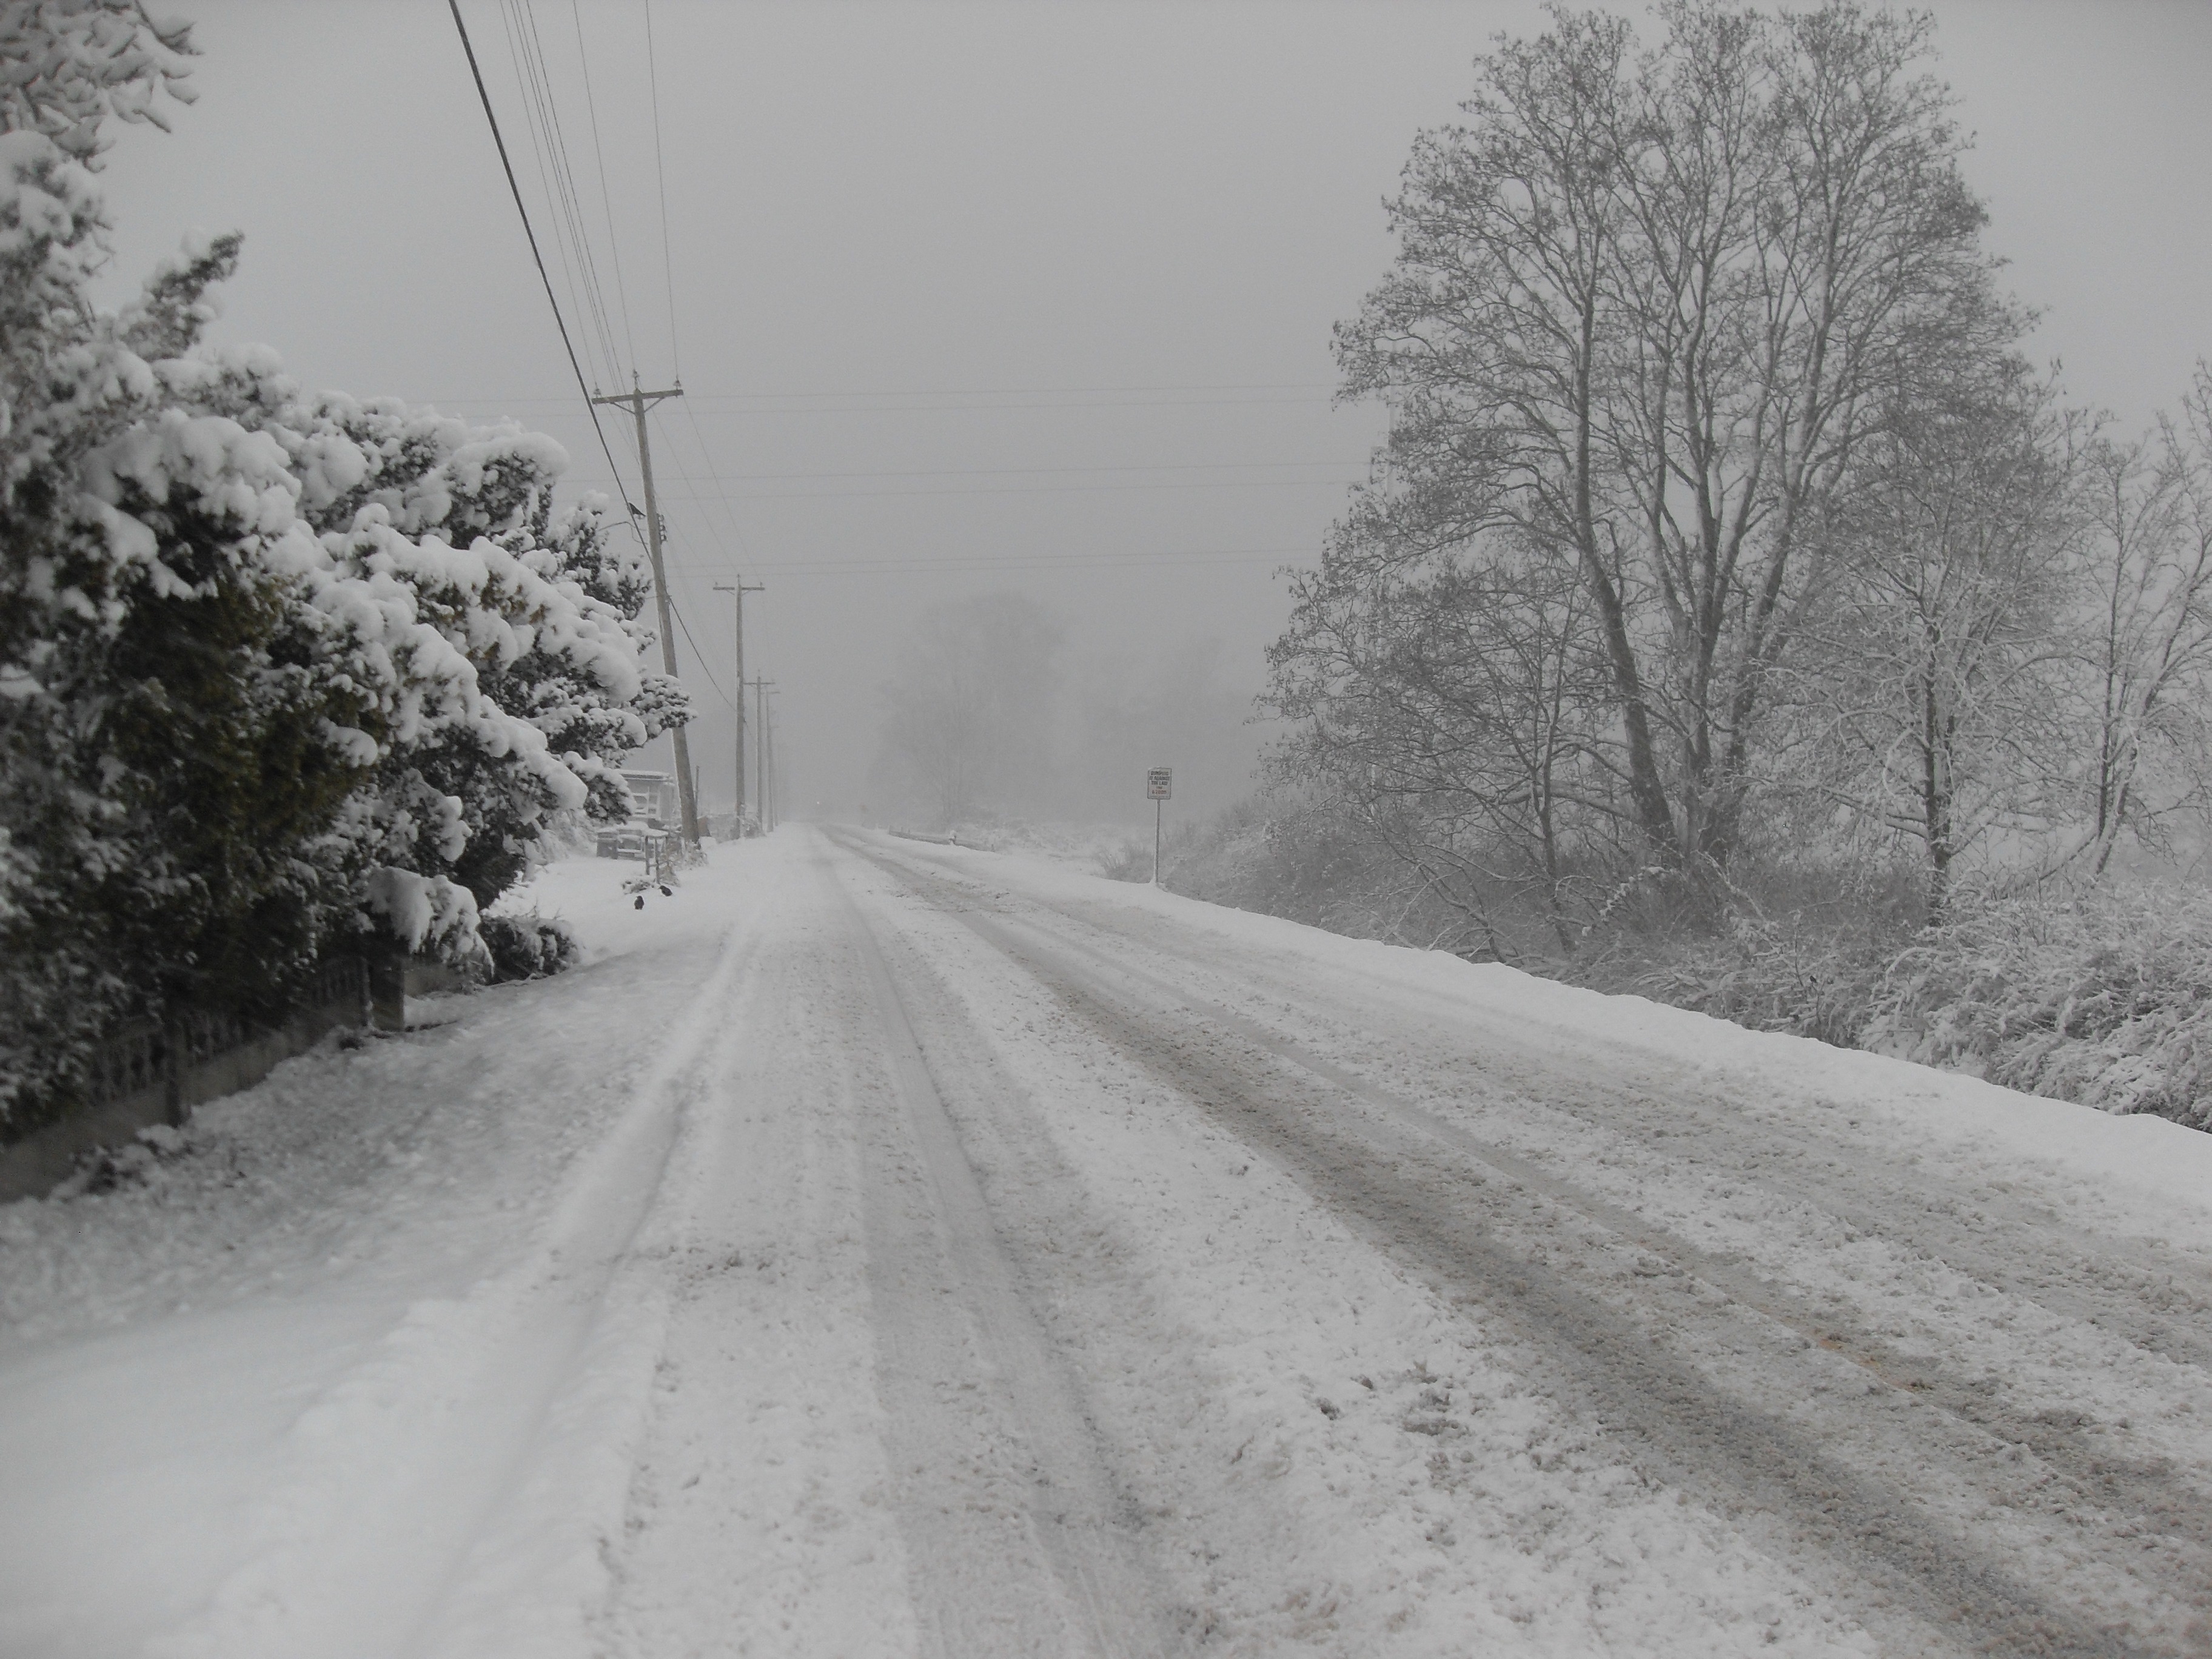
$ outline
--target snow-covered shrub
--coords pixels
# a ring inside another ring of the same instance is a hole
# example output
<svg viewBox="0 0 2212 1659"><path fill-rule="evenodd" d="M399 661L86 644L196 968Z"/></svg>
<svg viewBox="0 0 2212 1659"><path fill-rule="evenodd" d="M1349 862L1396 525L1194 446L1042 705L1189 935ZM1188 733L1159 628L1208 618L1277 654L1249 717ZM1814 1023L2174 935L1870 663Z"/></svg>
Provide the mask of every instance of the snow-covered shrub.
<svg viewBox="0 0 2212 1659"><path fill-rule="evenodd" d="M177 73L183 30L155 30L135 6L58 3L9 8L0 28L0 1130L27 1128L33 1097L49 1112L68 1096L88 1044L122 1014L187 998L220 1012L259 1012L311 959L344 876L330 832L362 767L350 730L362 701L321 648L320 625L296 605L295 574L315 547L295 519L282 453L234 422L174 407L157 368L166 354L186 346L212 313L204 290L231 268L236 239L198 240L119 313L95 311L87 285L109 254L104 209L88 172L102 111L149 117L149 98Z"/></svg>
<svg viewBox="0 0 2212 1659"><path fill-rule="evenodd" d="M492 981L501 982L545 976L565 970L579 961L581 947L572 929L561 919L546 919L533 914L520 915L496 915L483 918L479 933L490 957Z"/></svg>
<svg viewBox="0 0 2212 1659"><path fill-rule="evenodd" d="M1754 1030L1784 1031L1845 1047L1856 1046L1883 966L1882 954L1862 932L1821 925L1798 915L1775 921L1731 910L1717 931L1702 936L1672 938L1645 954L1636 971L1583 975L1669 1005L1706 1013Z"/></svg>
<svg viewBox="0 0 2212 1659"><path fill-rule="evenodd" d="M604 500L556 514L550 492L566 459L554 442L508 423L483 428L398 404L303 394L266 349L209 349L210 289L234 268L238 238L198 239L118 313L94 307L88 283L110 256L104 210L89 173L102 114L153 119L153 94L177 84L185 33L149 24L134 0L48 0L0 9L0 1139L67 1107L89 1046L119 1018L182 1008L274 1018L318 956L366 933L459 962L481 959L480 910L519 878L562 812L620 810L613 770L626 752L685 713L681 691L643 670L642 573L613 543Z"/></svg>
<svg viewBox="0 0 2212 1659"><path fill-rule="evenodd" d="M1861 1035L1863 1045L1929 1063L1972 1069L2006 1086L2124 1113L2148 1113L2212 1130L2212 895L2156 890L2098 891L2081 897L2001 899L1976 907L1897 955L1882 977Z"/></svg>
<svg viewBox="0 0 2212 1659"><path fill-rule="evenodd" d="M554 441L507 422L481 427L389 399L361 402L334 393L303 394L264 349L199 356L177 389L277 441L299 482L299 514L317 533L342 607L356 585L374 600L403 599L406 624L421 629L401 678L435 693L410 700L386 729L368 809L374 820L380 862L466 888L481 910L514 884L544 851L563 811L618 819L629 811L617 768L629 752L688 714L681 688L642 664L653 636L639 619L648 590L641 550L619 545L607 500L595 494L556 514L551 497L567 457Z"/></svg>

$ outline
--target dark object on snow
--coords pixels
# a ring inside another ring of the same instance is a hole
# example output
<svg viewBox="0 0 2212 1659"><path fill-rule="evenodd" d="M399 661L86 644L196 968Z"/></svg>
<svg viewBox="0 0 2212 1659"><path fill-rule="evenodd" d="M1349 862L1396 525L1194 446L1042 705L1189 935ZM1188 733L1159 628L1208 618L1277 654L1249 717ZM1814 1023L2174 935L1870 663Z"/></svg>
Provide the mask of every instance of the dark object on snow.
<svg viewBox="0 0 2212 1659"><path fill-rule="evenodd" d="M661 884L659 890L664 896L672 896L672 888L665 884Z"/></svg>
<svg viewBox="0 0 2212 1659"><path fill-rule="evenodd" d="M642 910L645 902L643 896L640 895L634 900L634 908Z"/></svg>

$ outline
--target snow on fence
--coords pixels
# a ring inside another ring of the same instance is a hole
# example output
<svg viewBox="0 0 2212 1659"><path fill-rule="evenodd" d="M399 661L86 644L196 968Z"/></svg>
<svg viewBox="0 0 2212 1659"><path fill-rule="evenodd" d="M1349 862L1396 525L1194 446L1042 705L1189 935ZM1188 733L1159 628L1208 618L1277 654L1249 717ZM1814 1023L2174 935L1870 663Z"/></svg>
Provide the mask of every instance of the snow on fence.
<svg viewBox="0 0 2212 1659"><path fill-rule="evenodd" d="M304 1050L335 1028L362 1025L369 1018L369 973L361 957L332 958L317 971L292 1018L276 1029L254 1026L234 1018L189 1012L173 1022L137 1021L114 1032L93 1057L82 1097L66 1115L0 1149L0 1202L43 1194L70 1175L81 1158L97 1148L129 1143L142 1129L158 1124L180 1125L194 1106L258 1083L280 1061Z"/></svg>

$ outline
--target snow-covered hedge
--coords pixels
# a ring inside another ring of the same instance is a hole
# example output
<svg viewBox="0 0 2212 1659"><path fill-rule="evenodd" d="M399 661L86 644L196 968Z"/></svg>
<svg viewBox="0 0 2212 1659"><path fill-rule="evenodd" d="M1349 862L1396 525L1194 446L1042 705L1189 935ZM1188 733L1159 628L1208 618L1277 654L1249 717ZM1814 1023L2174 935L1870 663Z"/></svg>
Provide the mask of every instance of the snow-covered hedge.
<svg viewBox="0 0 2212 1659"><path fill-rule="evenodd" d="M567 459L554 441L509 422L482 427L402 404L303 392L268 349L207 346L212 289L235 268L238 238L196 239L119 312L98 310L88 285L111 253L95 178L102 118L156 118L155 94L179 91L189 32L151 23L134 0L49 0L0 12L0 1134L65 1107L90 1045L118 1018L185 1007L273 1018L319 957L367 934L458 961L482 961L481 915L526 872L562 814L624 810L617 769L626 753L686 713L681 690L645 668L644 575L603 497L556 510L552 495Z"/></svg>

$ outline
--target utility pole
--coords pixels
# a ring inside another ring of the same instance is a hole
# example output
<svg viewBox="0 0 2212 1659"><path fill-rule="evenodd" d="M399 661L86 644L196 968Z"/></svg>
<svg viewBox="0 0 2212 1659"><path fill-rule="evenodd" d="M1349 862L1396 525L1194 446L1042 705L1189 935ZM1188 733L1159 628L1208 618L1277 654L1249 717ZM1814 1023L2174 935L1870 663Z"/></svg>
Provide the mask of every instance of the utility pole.
<svg viewBox="0 0 2212 1659"><path fill-rule="evenodd" d="M756 746L756 776L763 833L773 828L770 787L772 777L769 737L769 689L776 683L763 677L750 682L756 695L756 726L762 739Z"/></svg>
<svg viewBox="0 0 2212 1659"><path fill-rule="evenodd" d="M714 583L714 591L730 592L733 598L736 678L739 693L737 702L734 766L738 836L743 836L746 800L745 779L746 717L744 707L744 686L743 599L745 592L764 592L763 585L744 583L741 575L734 584Z"/></svg>
<svg viewBox="0 0 2212 1659"><path fill-rule="evenodd" d="M635 377L631 394L592 397L590 403L620 407L634 415L643 484L649 556L656 590L661 651L665 672L673 678L677 676L672 607L663 561L660 526L649 454L646 414L656 404L684 395L680 386L647 394L637 387ZM675 769L678 784L683 840L695 850L701 843L696 802L684 726L672 728Z"/></svg>
<svg viewBox="0 0 2212 1659"><path fill-rule="evenodd" d="M775 803L780 785L779 769L775 754L775 703L771 701L763 726L763 736L768 765L768 785L763 795L767 803ZM776 822L780 822L780 809L774 809ZM780 694L771 693L771 698Z"/></svg>

